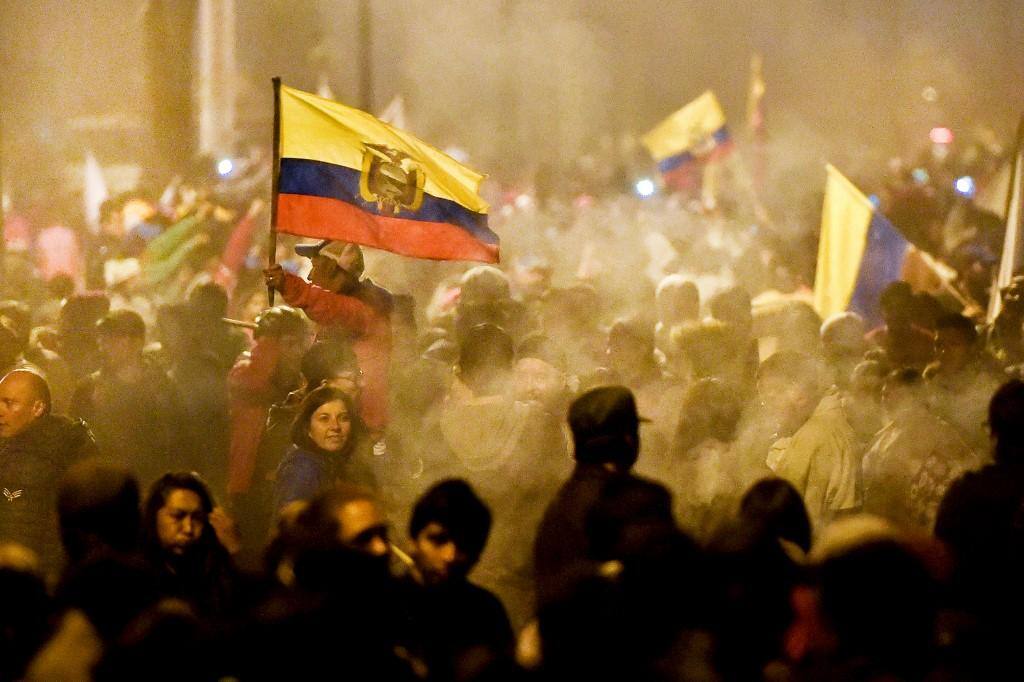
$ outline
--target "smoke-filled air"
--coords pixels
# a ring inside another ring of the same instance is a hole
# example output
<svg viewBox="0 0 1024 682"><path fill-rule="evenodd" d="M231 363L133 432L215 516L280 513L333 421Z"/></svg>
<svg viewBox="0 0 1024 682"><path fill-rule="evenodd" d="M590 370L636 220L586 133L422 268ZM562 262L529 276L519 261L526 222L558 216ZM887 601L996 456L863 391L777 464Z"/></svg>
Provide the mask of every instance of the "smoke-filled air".
<svg viewBox="0 0 1024 682"><path fill-rule="evenodd" d="M1022 680L1024 520L1024 7L1014 0L775 0L405 0L23 0L0 7L0 680L170 680L357 679L459 682L585 680L820 682Z"/></svg>

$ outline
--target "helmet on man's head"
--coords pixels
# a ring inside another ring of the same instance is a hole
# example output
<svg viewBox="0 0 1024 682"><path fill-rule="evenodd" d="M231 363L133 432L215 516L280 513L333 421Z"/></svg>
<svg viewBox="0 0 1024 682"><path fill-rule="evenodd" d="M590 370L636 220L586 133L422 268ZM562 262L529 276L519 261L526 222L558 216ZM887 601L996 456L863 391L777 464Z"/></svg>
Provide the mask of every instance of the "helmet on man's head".
<svg viewBox="0 0 1024 682"><path fill-rule="evenodd" d="M307 329L306 320L301 312L288 306L275 306L264 311L254 320L257 326L253 336L258 339L264 336L278 337L293 334L303 335Z"/></svg>

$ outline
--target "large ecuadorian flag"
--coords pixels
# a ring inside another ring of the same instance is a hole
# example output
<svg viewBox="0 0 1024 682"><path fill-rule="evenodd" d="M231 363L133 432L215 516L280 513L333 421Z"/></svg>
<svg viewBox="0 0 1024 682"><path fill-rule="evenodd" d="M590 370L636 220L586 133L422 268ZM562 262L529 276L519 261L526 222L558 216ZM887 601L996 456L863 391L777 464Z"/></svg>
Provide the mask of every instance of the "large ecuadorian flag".
<svg viewBox="0 0 1024 682"><path fill-rule="evenodd" d="M857 187L832 166L828 166L814 289L814 307L822 318L847 310L858 313L870 326L880 321L879 297L883 289L892 282L900 279L909 245L906 239Z"/></svg>
<svg viewBox="0 0 1024 682"><path fill-rule="evenodd" d="M640 139L656 162L665 184L681 189L695 187L700 177L698 170L702 163L724 155L732 145L723 110L713 92L707 91L670 116Z"/></svg>
<svg viewBox="0 0 1024 682"><path fill-rule="evenodd" d="M498 262L499 239L487 224L488 205L478 194L483 176L410 134L381 121L367 113L318 96L281 85L279 110L280 170L278 181L276 229L294 235L352 242L417 258Z"/></svg>

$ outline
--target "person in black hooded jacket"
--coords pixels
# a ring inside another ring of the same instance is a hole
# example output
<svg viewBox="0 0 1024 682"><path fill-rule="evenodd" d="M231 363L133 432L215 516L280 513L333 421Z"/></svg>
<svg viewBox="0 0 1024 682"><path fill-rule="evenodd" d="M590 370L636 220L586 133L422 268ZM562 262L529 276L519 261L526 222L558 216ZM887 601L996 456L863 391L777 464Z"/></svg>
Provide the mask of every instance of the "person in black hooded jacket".
<svg viewBox="0 0 1024 682"><path fill-rule="evenodd" d="M37 553L44 569L49 573L57 571L61 555L56 510L58 482L66 469L73 462L96 453L96 445L84 422L52 414L49 389L45 379L31 370L19 369L10 372L0 380L0 512L0 539L20 543Z"/></svg>

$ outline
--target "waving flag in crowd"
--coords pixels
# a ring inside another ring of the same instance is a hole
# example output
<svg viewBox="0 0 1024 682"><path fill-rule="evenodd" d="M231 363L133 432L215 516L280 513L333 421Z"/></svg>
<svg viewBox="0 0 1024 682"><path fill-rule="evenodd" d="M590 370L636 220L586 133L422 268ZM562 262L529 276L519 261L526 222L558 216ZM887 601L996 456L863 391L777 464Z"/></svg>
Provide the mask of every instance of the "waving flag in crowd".
<svg viewBox="0 0 1024 682"><path fill-rule="evenodd" d="M488 228L487 204L478 193L483 176L417 138L362 111L301 91L280 85L280 170L278 181L276 228L281 233L356 243L418 258L498 262L498 236Z"/></svg>
<svg viewBox="0 0 1024 682"><path fill-rule="evenodd" d="M1024 260L1024 198L1024 116L1018 125L1017 142L1011 163L1007 165L1006 179L1003 189L1005 200L1005 209L998 214L1005 218L1006 227L1003 250L998 271L993 289L988 312L989 322L998 316L1002 306L1001 289L1009 285L1015 274L1019 274Z"/></svg>
<svg viewBox="0 0 1024 682"><path fill-rule="evenodd" d="M694 188L698 186L703 166L707 161L724 156L733 147L722 108L713 92L707 91L662 122L643 137L642 141L656 162L666 185L679 189Z"/></svg>
<svg viewBox="0 0 1024 682"><path fill-rule="evenodd" d="M858 313L870 324L880 320L878 308L879 296L887 284L900 279L909 244L903 236L861 191L833 166L828 165L814 291L814 306L823 319L837 312L849 310Z"/></svg>

